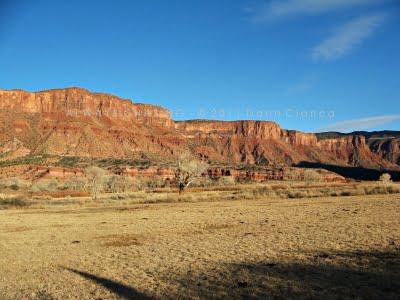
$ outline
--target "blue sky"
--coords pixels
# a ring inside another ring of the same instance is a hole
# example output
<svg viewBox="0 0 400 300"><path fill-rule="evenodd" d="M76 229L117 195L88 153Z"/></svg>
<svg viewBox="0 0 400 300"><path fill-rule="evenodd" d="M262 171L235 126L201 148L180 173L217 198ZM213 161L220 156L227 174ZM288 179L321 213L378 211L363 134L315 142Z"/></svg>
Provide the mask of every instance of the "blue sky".
<svg viewBox="0 0 400 300"><path fill-rule="evenodd" d="M400 129L400 2L396 0L325 0L235 1L231 0L195 1L75 1L43 1L0 0L0 88L6 89L19 88L31 91L72 86L84 87L94 91L109 92L134 101L161 105L171 110L175 119L211 118L224 119L257 119L277 121L285 128L307 131L334 130L348 131L359 130Z"/></svg>

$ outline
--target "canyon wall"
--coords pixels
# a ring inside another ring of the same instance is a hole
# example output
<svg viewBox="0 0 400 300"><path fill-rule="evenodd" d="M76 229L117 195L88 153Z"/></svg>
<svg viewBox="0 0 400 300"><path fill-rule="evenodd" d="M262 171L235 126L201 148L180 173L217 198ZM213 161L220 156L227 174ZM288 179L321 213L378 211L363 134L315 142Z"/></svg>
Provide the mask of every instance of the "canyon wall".
<svg viewBox="0 0 400 300"><path fill-rule="evenodd" d="M363 134L344 135L340 134L323 136L315 134L283 129L276 123L265 121L216 121L198 120L173 122L167 109L147 104L139 104L104 93L92 93L82 88L67 88L32 93L20 90L0 90L0 160L12 160L20 157L45 154L50 155L102 158L145 159L156 165L162 163L173 163L180 153L189 151L213 165L251 165L280 167L297 165L306 162L344 166L355 166L382 170L387 169L399 170L399 137L387 136L367 136Z"/></svg>
<svg viewBox="0 0 400 300"><path fill-rule="evenodd" d="M129 100L120 98L109 94L101 93L92 93L85 89L79 88L68 88L66 89L56 89L32 93L20 90L0 90L0 110L5 111L46 114L57 115L62 118L75 117L105 117L113 120L138 122L144 124L171 127L173 126L169 111L158 106L143 104L137 104L133 103Z"/></svg>

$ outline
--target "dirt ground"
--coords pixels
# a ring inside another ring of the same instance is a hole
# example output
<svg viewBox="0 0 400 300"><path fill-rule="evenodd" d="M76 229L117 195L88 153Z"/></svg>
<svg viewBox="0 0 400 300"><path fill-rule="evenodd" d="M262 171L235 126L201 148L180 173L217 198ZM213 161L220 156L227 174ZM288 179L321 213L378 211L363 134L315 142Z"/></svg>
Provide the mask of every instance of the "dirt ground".
<svg viewBox="0 0 400 300"><path fill-rule="evenodd" d="M146 204L111 207L0 210L0 299L140 299L155 298L159 299L284 298L400 298L400 194L307 199L275 199L189 203Z"/></svg>

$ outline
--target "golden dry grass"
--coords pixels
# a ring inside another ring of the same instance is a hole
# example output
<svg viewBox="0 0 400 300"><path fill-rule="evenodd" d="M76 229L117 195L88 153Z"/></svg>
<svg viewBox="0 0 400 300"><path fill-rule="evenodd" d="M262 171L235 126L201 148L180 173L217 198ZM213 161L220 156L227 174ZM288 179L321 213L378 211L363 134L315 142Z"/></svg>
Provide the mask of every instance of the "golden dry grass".
<svg viewBox="0 0 400 300"><path fill-rule="evenodd" d="M191 203L125 204L121 206L54 206L44 209L17 209L0 211L0 298L11 299L130 299L150 298L163 299L299 298L397 298L400 291L400 194L292 199L271 199L201 202Z"/></svg>
<svg viewBox="0 0 400 300"><path fill-rule="evenodd" d="M97 200L93 201L89 195L77 193L75 196L68 195L62 198L59 194L56 198L52 193L33 194L25 191L17 193L12 193L0 194L0 209L38 208L40 209L56 207L103 207L128 206L134 204L172 203L177 202L205 202L229 200L264 199L264 198L275 199L287 199L331 197L351 196L381 194L393 194L400 193L400 183L395 183L383 184L379 182L373 182L313 183L296 182L286 181L272 181L268 183L258 184L240 184L228 186L222 186L199 188L198 187L190 189L182 195L178 194L177 189L172 188L161 188L119 193L106 193L100 194Z"/></svg>

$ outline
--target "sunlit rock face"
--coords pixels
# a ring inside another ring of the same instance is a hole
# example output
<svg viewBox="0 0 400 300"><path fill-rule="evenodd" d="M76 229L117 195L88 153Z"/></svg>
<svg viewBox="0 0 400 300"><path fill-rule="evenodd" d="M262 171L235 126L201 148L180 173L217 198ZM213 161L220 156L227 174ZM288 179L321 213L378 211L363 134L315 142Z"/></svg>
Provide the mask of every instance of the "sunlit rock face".
<svg viewBox="0 0 400 300"><path fill-rule="evenodd" d="M153 125L157 125L171 127L173 123L170 117L169 111L163 108L156 106L144 104L136 104L129 100L103 93L92 93L85 89L79 88L68 88L66 89L57 89L31 93L19 90L4 91L0 91L0 110L7 111L47 114L65 115L63 117L106 117L113 120L129 121Z"/></svg>
<svg viewBox="0 0 400 300"><path fill-rule="evenodd" d="M156 165L175 161L177 156L184 151L189 151L200 158L214 165L225 164L236 165L287 166L308 162L346 166L358 166L379 169L398 169L400 155L399 136L367 137L362 134L350 135L340 135L322 138L316 134L282 129L277 123L265 121L213 121L199 120L175 122L171 119L169 111L159 106L138 103L105 93L93 93L81 88L67 88L50 90L32 93L20 90L0 90L0 142L1 160L14 159L21 156L43 154L88 157L136 159L147 159Z"/></svg>

